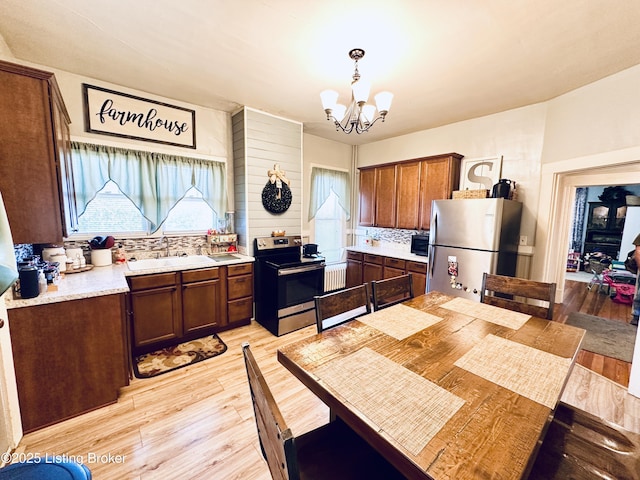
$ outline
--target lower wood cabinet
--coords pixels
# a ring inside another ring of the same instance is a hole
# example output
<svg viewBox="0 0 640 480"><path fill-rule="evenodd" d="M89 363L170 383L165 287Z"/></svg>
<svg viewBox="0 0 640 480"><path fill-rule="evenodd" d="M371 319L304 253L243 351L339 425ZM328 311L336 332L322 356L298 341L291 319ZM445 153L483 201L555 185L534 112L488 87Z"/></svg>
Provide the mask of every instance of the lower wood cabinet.
<svg viewBox="0 0 640 480"><path fill-rule="evenodd" d="M129 383L128 367L126 318L124 314L125 294L114 294L83 299L18 308L8 309L8 316L23 430L27 433L117 401L119 389Z"/></svg>
<svg viewBox="0 0 640 480"><path fill-rule="evenodd" d="M406 261L406 273L412 273L412 277L413 289L414 295L417 296L426 293L427 275L427 264L422 262L410 261Z"/></svg>
<svg viewBox="0 0 640 480"><path fill-rule="evenodd" d="M152 351L156 345L175 342L183 337L181 302L181 297L179 287L179 272L168 273L137 276L128 278L131 291L129 298L129 313L131 317L132 337L132 351L136 354Z"/></svg>
<svg viewBox="0 0 640 480"><path fill-rule="evenodd" d="M204 336L223 330L249 324L253 314L253 263L243 263L234 265L166 273L132 276L128 277L130 288L128 311L131 319L132 343L132 353L136 355Z"/></svg>
<svg viewBox="0 0 640 480"><path fill-rule="evenodd" d="M243 325L249 324L253 314L253 263L244 263L246 264L229 265L227 268L227 309L228 313L226 327L232 328Z"/></svg>
<svg viewBox="0 0 640 480"><path fill-rule="evenodd" d="M375 280L380 280L384 278L383 267L383 263L384 257L379 255L368 254L364 254L363 265L363 282L368 283Z"/></svg>
<svg viewBox="0 0 640 480"><path fill-rule="evenodd" d="M383 279L391 278L405 274L406 265L406 261L405 260L389 257L385 257L384 260Z"/></svg>
<svg viewBox="0 0 640 480"><path fill-rule="evenodd" d="M385 278L390 278L408 273L412 273L412 279L414 295L419 295L426 292L427 270L427 264L423 262L414 261L374 254L364 254L359 252L347 251L347 271L346 288L351 287L377 280Z"/></svg>
<svg viewBox="0 0 640 480"><path fill-rule="evenodd" d="M361 285L363 282L363 253L358 252L347 251L347 255L346 286L348 288Z"/></svg>
<svg viewBox="0 0 640 480"><path fill-rule="evenodd" d="M187 271L182 272L182 314L183 336L197 336L206 335L207 331L222 326L224 318L224 300L222 296L222 287L219 268L197 270Z"/></svg>

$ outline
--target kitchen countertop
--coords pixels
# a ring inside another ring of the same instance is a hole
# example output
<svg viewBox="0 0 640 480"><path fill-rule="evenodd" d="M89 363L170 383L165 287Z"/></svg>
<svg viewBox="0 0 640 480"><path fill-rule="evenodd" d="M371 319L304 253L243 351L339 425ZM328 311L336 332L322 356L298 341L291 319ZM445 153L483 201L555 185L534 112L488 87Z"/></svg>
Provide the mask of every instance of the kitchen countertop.
<svg viewBox="0 0 640 480"><path fill-rule="evenodd" d="M363 246L365 247L357 246L347 247L348 251L358 252L368 254L372 254L396 258L412 261L423 263L428 263L428 259L426 256L422 256L410 253L410 251L382 245L383 246Z"/></svg>
<svg viewBox="0 0 640 480"><path fill-rule="evenodd" d="M96 267L84 272L69 274L63 274L58 284L58 290L45 292L36 297L28 299L14 299L10 289L4 296L5 304L8 309L39 305L121 293L129 292L127 277L131 276L174 271L196 269L245 263L254 261L253 257L234 253L238 260L231 260L217 261L211 260L205 263L176 266L166 266L157 268L133 271L128 268L127 264L113 264L108 266Z"/></svg>

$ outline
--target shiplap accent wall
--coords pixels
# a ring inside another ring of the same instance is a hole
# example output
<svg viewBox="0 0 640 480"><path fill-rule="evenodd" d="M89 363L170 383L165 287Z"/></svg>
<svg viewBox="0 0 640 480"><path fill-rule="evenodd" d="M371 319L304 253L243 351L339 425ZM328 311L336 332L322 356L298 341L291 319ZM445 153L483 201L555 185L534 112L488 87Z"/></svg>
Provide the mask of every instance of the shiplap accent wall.
<svg viewBox="0 0 640 480"><path fill-rule="evenodd" d="M302 185L302 124L256 111L246 107L232 116L236 221L240 247L247 249L248 254L253 255L253 238L261 236L269 236L274 229L285 230L287 235L299 235L301 231ZM267 174L277 163L290 181L292 200L290 208L281 214L274 214L266 210L262 204L262 191L269 179Z"/></svg>

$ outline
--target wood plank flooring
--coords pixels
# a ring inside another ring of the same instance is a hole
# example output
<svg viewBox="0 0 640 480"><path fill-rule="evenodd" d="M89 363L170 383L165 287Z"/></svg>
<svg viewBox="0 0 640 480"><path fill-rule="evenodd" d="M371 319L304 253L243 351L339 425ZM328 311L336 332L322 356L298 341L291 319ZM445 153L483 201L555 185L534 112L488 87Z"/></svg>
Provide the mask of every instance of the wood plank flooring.
<svg viewBox="0 0 640 480"><path fill-rule="evenodd" d="M250 343L254 354L294 435L298 435L327 422L329 418L328 408L276 361L276 348L316 332L314 326L277 338L254 322L248 326L219 334L228 347L228 351L218 357L151 379L133 379L130 386L123 389L117 403L24 436L17 451L40 456L62 455L80 460L87 464L96 480L204 479L223 480L238 479L267 480L271 478L260 453L240 344L246 341ZM605 295L587 291L584 283L568 281L565 304L556 306L555 320L563 322L570 311L579 311L628 322L629 312L615 304ZM601 374L623 385L628 384L629 364L602 357L584 354L579 360L582 365L594 371L595 383ZM595 388L587 370L587 376L577 379L576 397L590 397ZM608 395L616 396L615 385L611 394L599 390L598 395L604 405L610 404Z"/></svg>

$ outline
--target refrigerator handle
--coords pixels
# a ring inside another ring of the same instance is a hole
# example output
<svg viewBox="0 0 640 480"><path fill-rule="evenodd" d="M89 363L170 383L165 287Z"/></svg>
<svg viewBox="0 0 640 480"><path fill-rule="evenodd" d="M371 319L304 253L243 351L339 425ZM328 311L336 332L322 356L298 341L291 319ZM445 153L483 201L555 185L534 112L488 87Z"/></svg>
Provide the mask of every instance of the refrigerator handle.
<svg viewBox="0 0 640 480"><path fill-rule="evenodd" d="M433 217L431 223L431 228L429 233L430 237L429 246L429 252L428 256L429 262L428 269L429 267L430 272L429 276L432 278L434 269L434 243L437 237L437 226L438 216L437 210L433 212Z"/></svg>
<svg viewBox="0 0 640 480"><path fill-rule="evenodd" d="M432 278L433 276L435 259L434 254L435 247L433 245L429 245L428 265L429 273L429 278Z"/></svg>

